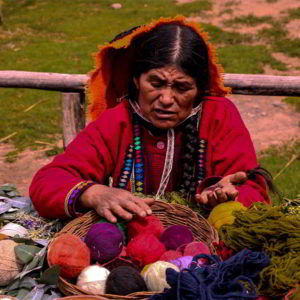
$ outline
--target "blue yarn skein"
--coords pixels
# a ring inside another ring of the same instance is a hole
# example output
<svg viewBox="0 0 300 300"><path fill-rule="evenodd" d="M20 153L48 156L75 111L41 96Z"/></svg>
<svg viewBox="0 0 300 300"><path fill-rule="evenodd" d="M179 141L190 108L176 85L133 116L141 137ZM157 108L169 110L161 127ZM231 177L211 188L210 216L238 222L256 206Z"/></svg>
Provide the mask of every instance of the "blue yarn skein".
<svg viewBox="0 0 300 300"><path fill-rule="evenodd" d="M254 282L257 282L259 278L259 272L269 264L269 257L263 252L256 252L245 249L222 263L218 256L201 254L194 257L190 268L177 272L172 269L166 269L166 278L171 288L164 291L164 293L151 296L149 299L154 300L217 300L239 300L256 299L257 296ZM209 261L207 265L198 266L196 261L200 258L205 258Z"/></svg>

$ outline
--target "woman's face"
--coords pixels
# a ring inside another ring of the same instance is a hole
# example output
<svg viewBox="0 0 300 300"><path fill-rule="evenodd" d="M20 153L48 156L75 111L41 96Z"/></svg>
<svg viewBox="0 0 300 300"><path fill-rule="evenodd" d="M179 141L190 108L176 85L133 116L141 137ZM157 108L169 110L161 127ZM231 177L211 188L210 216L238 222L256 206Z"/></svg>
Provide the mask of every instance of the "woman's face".
<svg viewBox="0 0 300 300"><path fill-rule="evenodd" d="M174 65L170 65L162 68L152 69L147 72L142 74L139 78L135 78L134 82L138 90L138 100L142 113L156 128L167 129L174 127L186 118L191 113L195 99L198 93L198 90L195 79L184 73Z"/></svg>

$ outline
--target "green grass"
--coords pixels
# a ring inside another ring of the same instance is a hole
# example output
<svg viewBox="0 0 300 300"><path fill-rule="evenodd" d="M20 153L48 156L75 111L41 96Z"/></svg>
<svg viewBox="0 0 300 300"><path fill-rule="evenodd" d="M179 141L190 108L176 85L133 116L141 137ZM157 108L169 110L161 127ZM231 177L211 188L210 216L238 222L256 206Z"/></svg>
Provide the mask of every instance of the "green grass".
<svg viewBox="0 0 300 300"><path fill-rule="evenodd" d="M260 163L262 167L264 167L271 172L274 177L284 168L291 159L295 156L297 157L274 181L275 185L284 197L291 199L295 199L300 192L300 141L291 146L275 147L269 149L261 153ZM278 201L274 196L273 200L277 202Z"/></svg>
<svg viewBox="0 0 300 300"><path fill-rule="evenodd" d="M287 97L282 100L282 101L291 105L295 108L296 111L300 113L300 97ZM300 119L299 121L299 131L300 129Z"/></svg>
<svg viewBox="0 0 300 300"><path fill-rule="evenodd" d="M210 41L215 45L238 45L244 43L250 43L254 41L254 37L252 35L246 34L242 34L235 32L225 31L223 30L219 27L209 24L202 24L203 29L208 32L210 37ZM235 56L232 58L234 59L237 57Z"/></svg>
<svg viewBox="0 0 300 300"><path fill-rule="evenodd" d="M257 17L251 14L249 15L247 15L239 17L225 21L224 24L228 26L231 26L235 24L241 24L249 26L255 26L264 23L270 23L272 22L272 18L271 16Z"/></svg>
<svg viewBox="0 0 300 300"><path fill-rule="evenodd" d="M291 9L287 10L288 15L288 19L290 20L293 19L300 19L300 6L299 8L293 9Z"/></svg>
<svg viewBox="0 0 300 300"><path fill-rule="evenodd" d="M286 70L285 64L282 63L271 56L271 52L264 46L235 45L236 46L227 46L219 49L219 53L220 61L227 73L241 73L248 74L263 73L263 69L264 65L270 65L274 69L282 70ZM231 57L235 57L234 61Z"/></svg>

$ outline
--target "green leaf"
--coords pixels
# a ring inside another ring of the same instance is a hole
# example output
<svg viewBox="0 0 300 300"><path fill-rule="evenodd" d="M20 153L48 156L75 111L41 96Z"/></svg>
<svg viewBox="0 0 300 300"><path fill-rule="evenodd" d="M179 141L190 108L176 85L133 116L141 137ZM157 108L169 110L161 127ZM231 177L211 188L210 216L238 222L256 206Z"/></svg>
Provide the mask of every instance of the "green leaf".
<svg viewBox="0 0 300 300"><path fill-rule="evenodd" d="M29 245L19 245L15 247L15 253L18 259L19 259L25 264L27 264L32 261L32 260L35 256L41 249L40 247Z"/></svg>
<svg viewBox="0 0 300 300"><path fill-rule="evenodd" d="M46 257L47 246L43 248L38 252L30 263L24 267L21 273L17 275L17 278L22 278L29 273L33 272L33 271L42 269L44 263L45 255Z"/></svg>
<svg viewBox="0 0 300 300"><path fill-rule="evenodd" d="M40 282L44 283L48 285L57 285L60 272L60 267L59 265L55 265L51 267L44 271L40 279Z"/></svg>

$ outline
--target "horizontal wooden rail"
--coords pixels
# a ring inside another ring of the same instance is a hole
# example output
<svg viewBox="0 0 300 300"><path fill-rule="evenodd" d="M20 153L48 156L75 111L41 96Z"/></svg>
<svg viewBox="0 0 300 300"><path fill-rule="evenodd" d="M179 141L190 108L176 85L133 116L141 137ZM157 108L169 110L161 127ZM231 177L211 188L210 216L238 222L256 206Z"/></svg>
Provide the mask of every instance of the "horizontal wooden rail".
<svg viewBox="0 0 300 300"><path fill-rule="evenodd" d="M27 88L49 90L68 92L80 92L84 91L84 87L88 79L88 75L78 74L70 74L52 73L36 72L14 71L0 71L0 87L15 88ZM232 93L235 94L261 95L294 96L300 96L300 76L282 76L260 75L236 74L224 74L224 80L225 86L232 88Z"/></svg>
<svg viewBox="0 0 300 300"><path fill-rule="evenodd" d="M80 92L84 91L84 86L88 79L88 75L74 74L50 73L40 72L14 71L0 71L0 87L15 88L26 88L48 90L67 92Z"/></svg>

